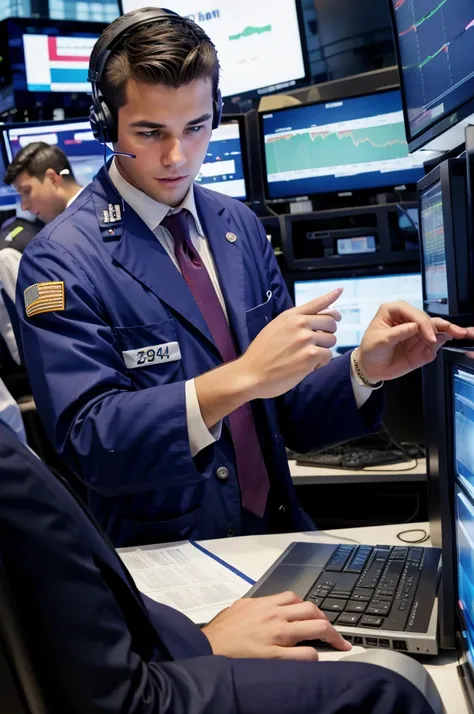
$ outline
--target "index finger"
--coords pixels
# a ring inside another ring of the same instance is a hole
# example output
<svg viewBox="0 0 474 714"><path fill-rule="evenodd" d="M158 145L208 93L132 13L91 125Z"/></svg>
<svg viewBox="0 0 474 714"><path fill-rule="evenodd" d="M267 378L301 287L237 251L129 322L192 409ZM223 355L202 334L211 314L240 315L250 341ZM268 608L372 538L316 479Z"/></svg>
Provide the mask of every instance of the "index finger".
<svg viewBox="0 0 474 714"><path fill-rule="evenodd" d="M327 308L335 302L340 296L343 291L343 288L337 288L322 296L314 299L298 307L294 308L295 312L305 315L314 315Z"/></svg>
<svg viewBox="0 0 474 714"><path fill-rule="evenodd" d="M404 323L416 323L418 326L422 336L430 343L436 343L436 339L435 330L430 317L424 312L404 301L400 301L392 304L387 304L386 307L389 311L394 310L398 313L398 317L402 319Z"/></svg>

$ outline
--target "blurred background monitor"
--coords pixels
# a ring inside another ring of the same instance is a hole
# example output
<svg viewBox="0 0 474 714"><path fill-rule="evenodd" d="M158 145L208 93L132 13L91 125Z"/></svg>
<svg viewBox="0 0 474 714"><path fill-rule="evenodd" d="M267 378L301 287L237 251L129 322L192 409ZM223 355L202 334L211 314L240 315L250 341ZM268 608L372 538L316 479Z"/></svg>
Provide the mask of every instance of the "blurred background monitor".
<svg viewBox="0 0 474 714"><path fill-rule="evenodd" d="M294 280L295 305L300 305L337 287L343 287L344 291L334 306L340 311L342 318L337 330L337 344L333 349L334 356L341 355L359 345L368 326L375 315L380 304L403 299L417 308L423 308L421 273L400 273L394 274L372 275L314 280ZM393 439L399 443L423 444L424 440L424 426L422 380L421 370L417 370L399 379L386 382L384 386L384 407L383 422Z"/></svg>
<svg viewBox="0 0 474 714"><path fill-rule="evenodd" d="M264 156L264 175L267 199L282 199L326 193L337 193L389 189L409 184L414 185L424 174L423 164L432 154L408 154L400 92L396 90L381 92L323 103L297 106L260 114L261 140Z"/></svg>
<svg viewBox="0 0 474 714"><path fill-rule="evenodd" d="M428 148L449 151L464 143L464 124L474 121L474 5L472 0L441 0L429 3L424 0L390 0L393 29L401 80L401 86L410 152L424 145Z"/></svg>
<svg viewBox="0 0 474 714"><path fill-rule="evenodd" d="M49 112L59 107L63 108L72 116L84 115L90 108L90 86L87 80L88 62L93 45L105 27L104 23L66 21L46 19L10 18L0 22L0 40L2 44L2 73L0 79L0 113L14 108L18 111L40 107Z"/></svg>
<svg viewBox="0 0 474 714"><path fill-rule="evenodd" d="M221 67L221 90L224 97L238 97L275 92L303 84L308 74L300 0L290 0L221 0L212 11L201 10L194 0L168 0L165 4L167 8L193 20L204 29L216 46ZM122 0L121 5L124 13L145 6L164 6L158 1L145 3L141 0Z"/></svg>
<svg viewBox="0 0 474 714"><path fill-rule="evenodd" d="M94 139L88 120L81 120L54 122L37 122L26 124L4 125L0 128L3 132L4 145L8 163L12 160L21 148L31 143L41 141L57 146L66 154L71 164L76 181L84 186L90 182L104 163L104 147Z"/></svg>
<svg viewBox="0 0 474 714"><path fill-rule="evenodd" d="M211 139L204 162L199 173L196 178L196 182L206 188L211 189L241 200L248 200L248 185L249 181L243 117L224 117L219 128L213 131Z"/></svg>
<svg viewBox="0 0 474 714"><path fill-rule="evenodd" d="M469 237L468 224L468 207L466 193L466 162L461 159L452 159L444 161L420 181L418 187L419 202L424 309L434 315L455 316L474 312L474 248Z"/></svg>

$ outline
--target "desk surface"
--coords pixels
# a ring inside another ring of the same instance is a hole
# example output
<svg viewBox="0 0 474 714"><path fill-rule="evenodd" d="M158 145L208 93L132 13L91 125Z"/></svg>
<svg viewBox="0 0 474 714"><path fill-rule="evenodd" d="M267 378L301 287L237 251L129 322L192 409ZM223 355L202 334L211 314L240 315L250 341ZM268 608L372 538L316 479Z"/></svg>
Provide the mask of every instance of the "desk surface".
<svg viewBox="0 0 474 714"><path fill-rule="evenodd" d="M205 547L254 579L258 579L270 566L289 544L295 540L330 542L337 540L349 539L358 543L396 545L401 543L396 536L401 530L420 528L428 530L428 523L421 524L399 525L337 530L315 533L278 534L221 539L204 542ZM445 705L447 714L469 714L456 669L457 659L454 653L439 656L435 658L425 658L424 663L436 684ZM333 652L329 653L321 653L320 660L334 660L342 658L344 653ZM414 541L421 534L413 534ZM431 542L427 541L423 546L429 546Z"/></svg>
<svg viewBox="0 0 474 714"><path fill-rule="evenodd" d="M369 467L363 470L336 469L298 465L295 460L289 460L290 471L294 484L298 486L316 484L366 483L401 482L416 482L425 481L427 477L425 459L420 459L417 464L415 461L388 465L381 467Z"/></svg>

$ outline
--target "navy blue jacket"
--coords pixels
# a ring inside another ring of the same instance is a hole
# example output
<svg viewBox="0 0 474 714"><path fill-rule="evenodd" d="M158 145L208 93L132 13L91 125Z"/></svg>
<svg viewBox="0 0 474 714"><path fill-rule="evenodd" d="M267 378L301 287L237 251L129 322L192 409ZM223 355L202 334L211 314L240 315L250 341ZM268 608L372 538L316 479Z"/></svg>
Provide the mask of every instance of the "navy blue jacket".
<svg viewBox="0 0 474 714"><path fill-rule="evenodd" d="M118 195L103 169L66 211L43 230L27 248L22 259L18 283L18 308L22 325L23 347L36 404L53 444L89 489L89 506L117 545L170 541L185 538L211 538L234 534L306 529L315 527L300 509L290 477L284 444L298 452L356 437L376 429L381 407L381 395L373 395L362 411L357 410L350 379L349 355L306 377L300 385L278 399L254 402L253 409L271 483L269 518L262 522L243 523L235 458L226 419L220 441L191 458L186 422L185 381L221 365L221 358L187 284L149 228ZM198 213L212 250L233 331L241 353L267 323L292 305L270 244L258 219L246 206L233 199L196 186L195 195ZM65 282L65 310L26 317L22 292L30 285L50 281ZM130 369L125 366L123 352L172 342L178 342L182 359ZM110 223L112 206L121 206L121 218ZM230 474L224 482L215 473L224 465ZM225 239L229 231L238 237L233 243Z"/></svg>
<svg viewBox="0 0 474 714"><path fill-rule="evenodd" d="M172 609L142 598L113 548L108 545L89 516L60 481L0 423L0 555L39 682L46 695L48 714L347 714L354 711L369 714L433 714L416 689L400 676L372 665L332 663L322 664L255 660L233 660L213 655L208 639L190 620Z"/></svg>

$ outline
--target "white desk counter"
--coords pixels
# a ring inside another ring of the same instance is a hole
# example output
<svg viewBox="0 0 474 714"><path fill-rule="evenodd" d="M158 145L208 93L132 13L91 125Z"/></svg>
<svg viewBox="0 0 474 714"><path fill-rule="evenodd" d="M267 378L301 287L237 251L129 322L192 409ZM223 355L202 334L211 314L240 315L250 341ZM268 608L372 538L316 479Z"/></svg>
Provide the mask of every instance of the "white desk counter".
<svg viewBox="0 0 474 714"><path fill-rule="evenodd" d="M383 526L312 533L282 534L262 536L253 536L202 541L206 548L246 574L256 580L263 574L290 543L296 540L327 542L345 538L361 543L371 544L401 545L395 536L402 530L418 528L428 529L428 523L420 524ZM447 714L469 714L456 670L457 660L455 653L422 660L435 682L445 705ZM320 660L334 660L343 657L343 653L333 652L320 654ZM431 542L427 541L423 546L429 546Z"/></svg>
<svg viewBox="0 0 474 714"><path fill-rule="evenodd" d="M296 486L319 484L365 483L414 482L426 481L427 476L426 469L426 463L424 459L419 459L417 465L415 461L376 467L369 467L363 470L336 469L327 467L318 467L298 465L295 460L289 460L290 471L293 482Z"/></svg>

